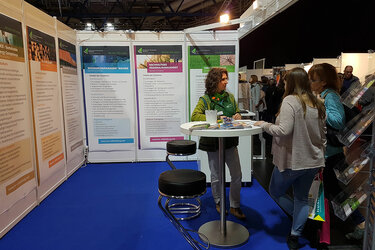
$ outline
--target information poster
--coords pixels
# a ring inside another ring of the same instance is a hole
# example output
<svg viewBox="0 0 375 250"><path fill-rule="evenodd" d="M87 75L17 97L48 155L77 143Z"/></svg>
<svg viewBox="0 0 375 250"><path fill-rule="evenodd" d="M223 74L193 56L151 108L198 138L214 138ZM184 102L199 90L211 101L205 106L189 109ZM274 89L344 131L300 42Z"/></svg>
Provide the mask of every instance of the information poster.
<svg viewBox="0 0 375 250"><path fill-rule="evenodd" d="M135 54L137 95L138 125L139 149L165 149L167 141L178 139L184 139L179 130L180 126L185 120L185 95L185 85L182 60L182 45L168 45L146 46L134 46Z"/></svg>
<svg viewBox="0 0 375 250"><path fill-rule="evenodd" d="M42 183L55 173L65 167L63 139L60 86L57 73L56 53L55 38L49 35L27 26L28 52L32 93L33 101L33 108L36 139L38 176L39 184Z"/></svg>
<svg viewBox="0 0 375 250"><path fill-rule="evenodd" d="M77 71L76 48L73 44L59 38L58 42L59 46L59 55L61 76L63 93L65 132L66 152L67 162L68 162L77 157L83 157L83 136L82 111L81 100L82 100L80 87L78 79Z"/></svg>
<svg viewBox="0 0 375 250"><path fill-rule="evenodd" d="M130 150L135 151L135 133L134 129L135 119L134 95L130 65L129 46L82 46L82 65L84 80L86 103L88 138L89 152L102 151L119 151Z"/></svg>
<svg viewBox="0 0 375 250"><path fill-rule="evenodd" d="M188 74L190 94L189 103L190 110L189 111L190 117L200 97L204 95L205 89L205 82L206 76L210 69L214 67L222 67L227 69L228 73L228 80L227 91L228 91L235 95L234 91L236 83L235 80L236 79L235 72L235 45L229 45L225 46L188 46Z"/></svg>
<svg viewBox="0 0 375 250"><path fill-rule="evenodd" d="M22 34L22 27L21 23L17 21L0 14L0 118L0 214L12 206L15 202L24 197L33 189L36 187L33 163L31 137L32 124L29 107L28 84Z"/></svg>

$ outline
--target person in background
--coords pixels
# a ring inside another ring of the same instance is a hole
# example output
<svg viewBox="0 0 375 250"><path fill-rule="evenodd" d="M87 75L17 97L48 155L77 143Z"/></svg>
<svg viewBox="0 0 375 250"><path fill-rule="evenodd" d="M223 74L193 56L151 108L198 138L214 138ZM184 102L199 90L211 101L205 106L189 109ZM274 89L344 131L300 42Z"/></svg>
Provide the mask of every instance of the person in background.
<svg viewBox="0 0 375 250"><path fill-rule="evenodd" d="M334 129L339 130L345 128L345 113L343 105L341 102L339 92L339 85L340 85L337 73L335 67L327 63L313 65L310 69L308 73L311 83L311 88L324 102L327 117L326 122L327 126L330 126ZM325 168L323 174L323 178L325 197L330 201L342 191L334 170L336 164L346 157L343 152L343 147L331 145L329 141L327 141L325 156ZM357 225L355 233L356 236L362 234L363 237L364 222L364 218L356 209L351 216L355 224Z"/></svg>
<svg viewBox="0 0 375 250"><path fill-rule="evenodd" d="M265 76L261 76L261 89L265 92L266 92L268 87L269 87L269 81L268 77Z"/></svg>
<svg viewBox="0 0 375 250"><path fill-rule="evenodd" d="M280 107L280 106L284 92L284 85L285 84L281 83L277 86L276 85L276 80L270 78L269 82L269 86L265 94L265 100L267 108L266 113L267 114L264 120L268 122L274 122L276 117L276 113L277 113Z"/></svg>
<svg viewBox="0 0 375 250"><path fill-rule="evenodd" d="M354 76L353 73L353 67L349 65L345 67L344 72L344 77L341 90L340 91L341 96L344 92L350 88L352 84L359 81L358 77Z"/></svg>
<svg viewBox="0 0 375 250"><path fill-rule="evenodd" d="M323 103L311 92L308 76L304 69L300 68L294 68L286 75L285 90L281 107L277 116L275 124L259 121L254 124L261 127L268 133L273 136L272 146L273 162L274 166L269 188L269 193L287 213L293 217L292 228L287 240L289 249L298 249L298 239L301 234L308 216L309 209L308 200L308 194L314 178L320 168L324 167L325 129L325 111ZM292 201L286 194L287 190L292 186L294 199Z"/></svg>
<svg viewBox="0 0 375 250"><path fill-rule="evenodd" d="M261 85L258 81L258 77L255 75L251 75L250 88L250 111L253 112L258 112L259 114L259 119L263 116L263 112L266 108L265 99L265 93L262 89Z"/></svg>
<svg viewBox="0 0 375 250"><path fill-rule="evenodd" d="M242 79L242 76L239 72L238 76L239 82L239 87L238 94L239 92L238 102L239 108L242 109L249 110L250 104L250 99L249 94L250 85L246 80L246 75Z"/></svg>
<svg viewBox="0 0 375 250"><path fill-rule="evenodd" d="M343 85L344 75L343 73L337 73L339 82L339 89L341 95L341 90Z"/></svg>
<svg viewBox="0 0 375 250"><path fill-rule="evenodd" d="M191 121L206 121L205 110L215 110L223 112L222 120L225 117L230 117L236 120L241 119L238 106L233 95L225 90L228 83L228 73L226 69L222 68L212 68L207 75L205 82L205 95L200 98L191 116ZM225 161L229 169L231 178L229 199L230 201L230 213L239 219L244 220L247 218L240 208L240 194L242 178L242 174L241 169L237 146L239 141L238 137L226 137L224 141L225 155ZM212 194L216 205L216 209L220 214L220 187L221 185L219 177L219 163L218 138L208 137L201 137L199 143L199 149L206 151L208 156L209 166L211 173L211 184Z"/></svg>
<svg viewBox="0 0 375 250"><path fill-rule="evenodd" d="M256 106L258 106L260 99L260 92L261 88L260 85L258 81L258 77L255 75L251 75L250 80L250 89L249 93L250 99L250 110L248 111L255 112L257 111Z"/></svg>

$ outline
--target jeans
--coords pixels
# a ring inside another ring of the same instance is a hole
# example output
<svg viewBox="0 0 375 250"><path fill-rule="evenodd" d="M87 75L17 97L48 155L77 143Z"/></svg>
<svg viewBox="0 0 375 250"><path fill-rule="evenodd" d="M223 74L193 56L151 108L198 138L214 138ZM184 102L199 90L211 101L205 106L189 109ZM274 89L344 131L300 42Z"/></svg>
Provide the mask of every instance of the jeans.
<svg viewBox="0 0 375 250"><path fill-rule="evenodd" d="M225 162L229 169L230 175L231 177L229 199L230 201L230 207L236 208L240 208L240 195L242 176L240 161L237 147L233 147L225 150ZM208 156L209 166L211 173L211 186L212 194L216 204L220 202L220 191L221 183L219 177L220 176L219 169L219 163L218 165L219 157L219 151L213 152L207 152Z"/></svg>
<svg viewBox="0 0 375 250"><path fill-rule="evenodd" d="M309 208L308 203L308 195L311 185L316 174L319 170L319 168L308 169L300 170L294 170L288 169L280 172L275 165L272 175L269 188L269 192L272 198L278 203L280 207L284 209L287 213L293 217L291 235L300 236L304 227L306 221L308 217ZM290 186L293 186L294 200L290 199L286 194L286 193Z"/></svg>

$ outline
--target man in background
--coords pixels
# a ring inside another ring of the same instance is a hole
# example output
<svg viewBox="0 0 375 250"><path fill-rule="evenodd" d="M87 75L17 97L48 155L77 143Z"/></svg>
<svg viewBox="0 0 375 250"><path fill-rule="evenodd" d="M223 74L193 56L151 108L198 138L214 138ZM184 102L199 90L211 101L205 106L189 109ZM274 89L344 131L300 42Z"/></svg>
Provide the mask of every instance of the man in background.
<svg viewBox="0 0 375 250"><path fill-rule="evenodd" d="M351 87L351 85L355 82L359 81L358 77L354 76L353 73L353 67L349 65L345 67L344 72L344 77L342 87L340 93L341 94L342 94Z"/></svg>

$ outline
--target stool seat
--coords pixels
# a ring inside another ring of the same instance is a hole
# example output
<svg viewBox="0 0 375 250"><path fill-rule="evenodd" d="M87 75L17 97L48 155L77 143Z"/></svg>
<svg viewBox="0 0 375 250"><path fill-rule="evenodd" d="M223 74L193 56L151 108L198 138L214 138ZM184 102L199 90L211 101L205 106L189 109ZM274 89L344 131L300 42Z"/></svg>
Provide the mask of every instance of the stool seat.
<svg viewBox="0 0 375 250"><path fill-rule="evenodd" d="M170 196L196 196L200 195L205 192L206 188L206 175L202 172L194 170L188 169L176 169L174 170L169 170L162 173L159 177L159 191L165 195Z"/></svg>
<svg viewBox="0 0 375 250"><path fill-rule="evenodd" d="M191 155L196 153L196 142L191 140L173 140L168 142L167 143L167 151L169 154L186 155Z"/></svg>

